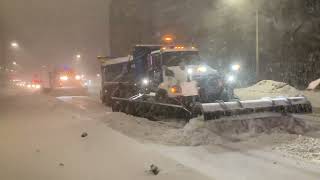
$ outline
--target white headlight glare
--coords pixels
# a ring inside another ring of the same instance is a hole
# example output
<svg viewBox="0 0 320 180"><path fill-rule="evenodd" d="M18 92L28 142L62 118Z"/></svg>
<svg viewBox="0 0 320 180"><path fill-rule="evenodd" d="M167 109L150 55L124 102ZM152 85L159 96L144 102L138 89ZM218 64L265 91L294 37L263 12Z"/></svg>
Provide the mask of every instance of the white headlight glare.
<svg viewBox="0 0 320 180"><path fill-rule="evenodd" d="M192 68L188 68L187 72L189 73L187 74L192 74L193 73L193 69Z"/></svg>
<svg viewBox="0 0 320 180"><path fill-rule="evenodd" d="M239 64L235 64L231 66L232 70L235 71L239 71L241 67Z"/></svg>
<svg viewBox="0 0 320 180"><path fill-rule="evenodd" d="M146 78L145 77L142 81L143 86L144 85L148 85L149 84L149 80Z"/></svg>
<svg viewBox="0 0 320 180"><path fill-rule="evenodd" d="M207 67L203 66L200 66L198 69L199 72L203 73L207 72Z"/></svg>
<svg viewBox="0 0 320 180"><path fill-rule="evenodd" d="M229 77L228 75L227 81L232 83L233 82L235 81L235 77L231 75Z"/></svg>
<svg viewBox="0 0 320 180"><path fill-rule="evenodd" d="M67 81L69 79L68 76L62 76L61 75L60 80L65 81Z"/></svg>
<svg viewBox="0 0 320 180"><path fill-rule="evenodd" d="M75 78L77 80L81 80L81 76L80 75L76 75Z"/></svg>

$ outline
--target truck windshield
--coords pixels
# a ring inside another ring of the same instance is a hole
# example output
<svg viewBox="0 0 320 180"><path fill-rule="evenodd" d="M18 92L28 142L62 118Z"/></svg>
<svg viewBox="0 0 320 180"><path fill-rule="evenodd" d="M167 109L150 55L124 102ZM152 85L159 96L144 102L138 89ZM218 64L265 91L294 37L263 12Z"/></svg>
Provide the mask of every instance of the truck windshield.
<svg viewBox="0 0 320 180"><path fill-rule="evenodd" d="M187 65L196 65L200 63L200 59L199 55L197 51L188 51L182 52L178 51L180 52L166 52L162 54L163 58L162 56L163 65L165 65L169 67L174 66L179 66L180 63L183 62Z"/></svg>

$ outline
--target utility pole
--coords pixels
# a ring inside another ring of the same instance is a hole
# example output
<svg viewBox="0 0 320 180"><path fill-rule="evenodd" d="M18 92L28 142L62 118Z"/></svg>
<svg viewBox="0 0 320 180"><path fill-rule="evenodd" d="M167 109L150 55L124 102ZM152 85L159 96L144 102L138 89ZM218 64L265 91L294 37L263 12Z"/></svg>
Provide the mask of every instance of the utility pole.
<svg viewBox="0 0 320 180"><path fill-rule="evenodd" d="M255 10L255 24L256 22L255 31L256 31L255 38L256 40L255 45L256 50L255 54L256 58L255 62L256 68L255 73L256 71L256 81L259 81L261 77L260 76L260 58L259 35L259 4L259 0L251 0L253 6L252 6ZM235 0L227 0L226 2L230 5L234 6L238 6L242 5L240 3L245 1Z"/></svg>
<svg viewBox="0 0 320 180"><path fill-rule="evenodd" d="M260 79L260 57L259 42L259 9L257 4L256 6L256 80L259 81Z"/></svg>

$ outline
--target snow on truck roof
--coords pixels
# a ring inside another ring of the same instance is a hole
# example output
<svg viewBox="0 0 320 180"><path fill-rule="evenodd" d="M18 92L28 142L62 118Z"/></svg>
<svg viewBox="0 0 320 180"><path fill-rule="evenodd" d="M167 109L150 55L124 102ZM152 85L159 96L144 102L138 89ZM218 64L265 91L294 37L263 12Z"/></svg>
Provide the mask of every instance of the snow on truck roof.
<svg viewBox="0 0 320 180"><path fill-rule="evenodd" d="M110 59L103 60L102 65L102 66L106 66L115 64L119 64L131 61L132 60L132 56L130 55L128 56L122 57Z"/></svg>

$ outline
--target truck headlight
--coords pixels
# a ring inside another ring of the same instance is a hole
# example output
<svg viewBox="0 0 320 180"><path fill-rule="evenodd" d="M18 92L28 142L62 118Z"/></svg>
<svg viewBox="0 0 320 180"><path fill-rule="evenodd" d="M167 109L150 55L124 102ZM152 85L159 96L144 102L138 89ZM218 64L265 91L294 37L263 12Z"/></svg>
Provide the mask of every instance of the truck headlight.
<svg viewBox="0 0 320 180"><path fill-rule="evenodd" d="M192 75L191 74L193 73L193 69L192 68L188 68L187 70L188 74Z"/></svg>
<svg viewBox="0 0 320 180"><path fill-rule="evenodd" d="M233 75L231 75L227 77L227 81L230 83L236 82L234 81L236 80L235 77Z"/></svg>
<svg viewBox="0 0 320 180"><path fill-rule="evenodd" d="M67 81L69 79L68 76L61 76L60 79L62 81Z"/></svg>
<svg viewBox="0 0 320 180"><path fill-rule="evenodd" d="M200 68L199 66L197 70L202 73L208 72L207 71L207 67L203 66L200 66Z"/></svg>
<svg viewBox="0 0 320 180"><path fill-rule="evenodd" d="M241 67L239 64L235 64L231 66L231 69L234 71L239 71Z"/></svg>
<svg viewBox="0 0 320 180"><path fill-rule="evenodd" d="M81 76L80 75L76 75L75 78L77 80L81 80Z"/></svg>
<svg viewBox="0 0 320 180"><path fill-rule="evenodd" d="M148 86L149 84L149 79L145 78L143 80L142 78L142 83L144 86Z"/></svg>

